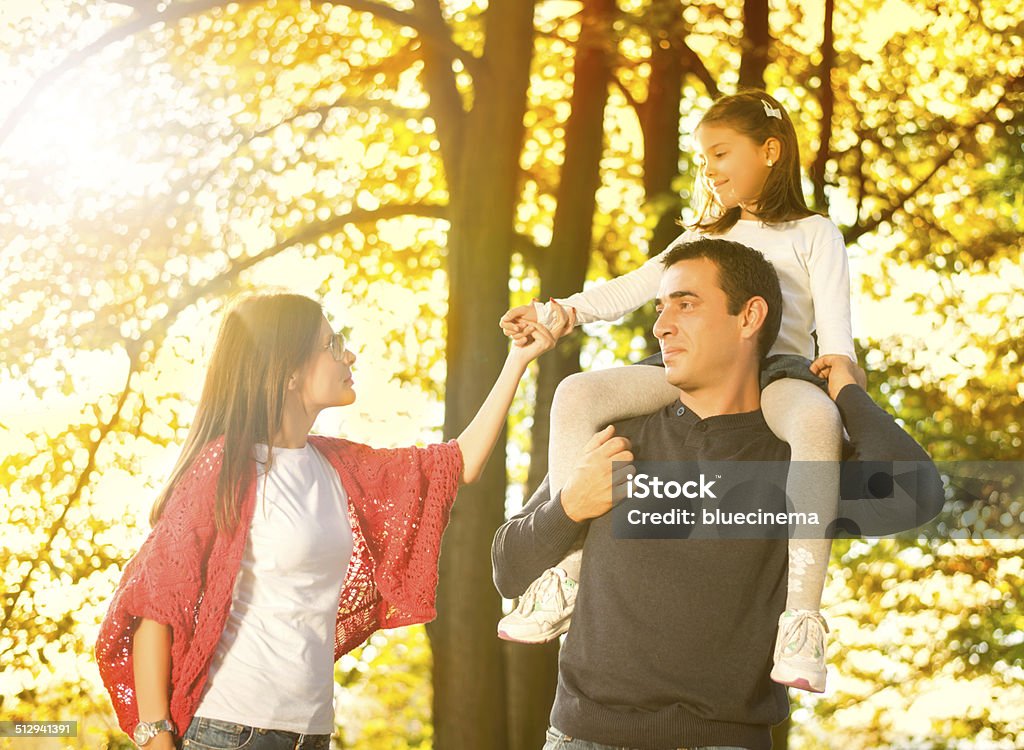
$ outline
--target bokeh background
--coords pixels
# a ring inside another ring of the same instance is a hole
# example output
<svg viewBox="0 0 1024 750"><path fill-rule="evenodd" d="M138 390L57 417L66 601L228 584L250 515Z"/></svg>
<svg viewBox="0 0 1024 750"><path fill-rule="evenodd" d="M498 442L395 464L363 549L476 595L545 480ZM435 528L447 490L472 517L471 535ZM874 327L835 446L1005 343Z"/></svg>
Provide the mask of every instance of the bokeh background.
<svg viewBox="0 0 1024 750"><path fill-rule="evenodd" d="M77 747L125 747L92 659L92 640L121 570L148 532L146 516L189 427L218 318L227 301L248 290L285 287L320 298L335 326L351 328L357 354L358 403L323 415L316 430L386 447L457 435L480 403L506 351L495 322L508 305L565 293L628 271L665 247L692 213L691 129L714 97L742 86L766 87L790 110L800 135L808 199L843 229L853 264L855 333L872 394L940 461L1021 460L1024 179L1024 4L1019 0L908 3L901 0L349 0L131 0L3 0L0 4L0 592L0 719L78 719ZM1024 546L1015 538L922 539L911 534L897 540L837 541L824 604L833 628L829 691L818 698L794 691L792 718L776 730L776 748L1024 748ZM493 635L504 604L490 582L489 547L493 531L546 472L547 411L554 385L569 372L633 362L652 350L649 306L616 325L589 326L565 340L530 373L510 420L505 462L493 459L482 483L462 490L444 546L436 622L381 634L337 663L337 747L364 750L538 750L551 706L557 647L510 646ZM30 741L0 739L0 746L29 750Z"/></svg>

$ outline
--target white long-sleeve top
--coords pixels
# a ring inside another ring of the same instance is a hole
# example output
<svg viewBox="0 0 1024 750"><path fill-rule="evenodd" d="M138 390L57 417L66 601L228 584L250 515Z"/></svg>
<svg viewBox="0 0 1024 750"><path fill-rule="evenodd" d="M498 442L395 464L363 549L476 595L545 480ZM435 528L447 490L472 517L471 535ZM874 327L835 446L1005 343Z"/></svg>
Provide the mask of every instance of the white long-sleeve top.
<svg viewBox="0 0 1024 750"><path fill-rule="evenodd" d="M849 264L845 243L836 225L826 217L815 215L798 220L779 224L765 224L757 220L740 220L723 234L714 237L739 242L762 252L778 273L784 304L780 332L769 354L795 354L814 360L815 354L811 331L816 331L819 354L843 354L856 361L851 328ZM630 273L558 301L561 305L575 307L578 324L598 321L613 321L656 298L663 270L662 259L675 245L701 238L701 234L688 230L670 244L666 250ZM550 303L538 304L538 318L542 323L551 319Z"/></svg>

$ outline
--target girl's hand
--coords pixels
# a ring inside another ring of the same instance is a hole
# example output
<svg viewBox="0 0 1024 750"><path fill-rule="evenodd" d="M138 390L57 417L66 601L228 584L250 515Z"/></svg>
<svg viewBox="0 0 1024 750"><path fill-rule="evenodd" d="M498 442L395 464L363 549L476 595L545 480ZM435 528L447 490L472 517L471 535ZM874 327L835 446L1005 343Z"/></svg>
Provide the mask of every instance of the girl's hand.
<svg viewBox="0 0 1024 750"><path fill-rule="evenodd" d="M829 395L834 401L844 386L854 383L866 391L867 385L867 380L865 371L846 355L824 355L819 357L811 363L810 369L814 374L827 380Z"/></svg>

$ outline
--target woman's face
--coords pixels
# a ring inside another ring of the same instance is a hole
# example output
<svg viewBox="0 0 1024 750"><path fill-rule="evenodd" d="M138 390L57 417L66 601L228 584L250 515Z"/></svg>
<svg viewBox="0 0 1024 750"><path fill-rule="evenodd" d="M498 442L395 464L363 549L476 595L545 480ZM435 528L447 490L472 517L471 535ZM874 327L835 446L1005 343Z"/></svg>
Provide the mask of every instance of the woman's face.
<svg viewBox="0 0 1024 750"><path fill-rule="evenodd" d="M354 402L356 398L351 368L357 357L345 347L342 351L339 345L341 341L332 344L335 334L326 318L322 318L317 340L313 353L301 373L298 388L300 397L307 411L313 411L335 406L345 406ZM340 352L340 360L334 357Z"/></svg>

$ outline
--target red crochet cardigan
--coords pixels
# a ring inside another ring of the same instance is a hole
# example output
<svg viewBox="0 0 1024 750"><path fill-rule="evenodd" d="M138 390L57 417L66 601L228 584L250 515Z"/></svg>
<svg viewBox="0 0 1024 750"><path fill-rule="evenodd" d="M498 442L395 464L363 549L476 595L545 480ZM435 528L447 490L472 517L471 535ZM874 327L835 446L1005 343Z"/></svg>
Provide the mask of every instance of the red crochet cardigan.
<svg viewBox="0 0 1024 750"><path fill-rule="evenodd" d="M162 515L136 556L128 563L100 630L96 650L100 674L109 692L122 730L131 735L138 721L132 657L133 632L141 617L171 626L172 634L170 716L181 734L188 727L201 698L212 657L230 611L234 587L255 505L255 483L251 483L241 508L241 521L232 535L216 533L214 510L216 485L223 457L223 437L207 445L175 488ZM436 616L435 599L441 538L455 498L462 469L462 457L456 440L423 448L379 449L339 439L310 435L309 440L338 473L347 494L354 545L340 597L335 632L335 661L377 630L430 621Z"/></svg>

